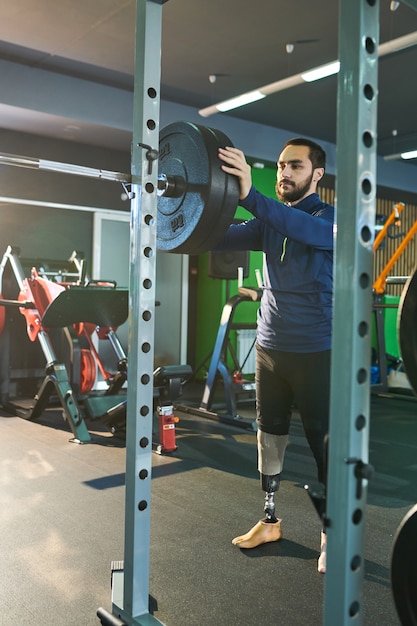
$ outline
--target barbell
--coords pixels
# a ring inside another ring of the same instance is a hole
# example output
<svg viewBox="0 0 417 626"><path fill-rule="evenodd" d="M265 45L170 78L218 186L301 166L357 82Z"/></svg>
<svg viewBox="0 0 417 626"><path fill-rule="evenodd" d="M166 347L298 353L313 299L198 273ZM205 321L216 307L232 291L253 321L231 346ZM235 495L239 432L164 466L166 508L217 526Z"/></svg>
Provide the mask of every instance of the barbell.
<svg viewBox="0 0 417 626"><path fill-rule="evenodd" d="M218 148L233 145L229 138L221 131L188 122L179 121L171 124L161 130L159 137L159 151L145 144L139 144L145 151L145 156L148 161L148 172L152 171L154 161L159 161L157 191L157 249L167 252L196 255L209 251L220 241L233 219L239 201L239 183L236 177L225 173L218 158ZM118 172L29 157L0 153L0 164L10 165L33 169L38 169L128 184L133 182L131 175Z"/></svg>

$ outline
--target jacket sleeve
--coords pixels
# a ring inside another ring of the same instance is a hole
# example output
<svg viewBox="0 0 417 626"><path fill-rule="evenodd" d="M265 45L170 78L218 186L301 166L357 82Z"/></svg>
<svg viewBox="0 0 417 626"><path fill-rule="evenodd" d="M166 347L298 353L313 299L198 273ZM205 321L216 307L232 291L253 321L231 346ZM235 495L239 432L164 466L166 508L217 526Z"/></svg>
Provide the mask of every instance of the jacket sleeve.
<svg viewBox="0 0 417 626"><path fill-rule="evenodd" d="M255 219L251 219L247 221L237 224L232 224L228 229L222 240L217 244L213 251L237 250L262 250L261 224L260 220Z"/></svg>
<svg viewBox="0 0 417 626"><path fill-rule="evenodd" d="M278 231L283 235L293 240L319 249L332 250L334 246L333 224L334 218L334 208L323 203L318 214L313 215L297 208L286 205L274 199L265 196L252 187L248 195L240 204L267 226Z"/></svg>

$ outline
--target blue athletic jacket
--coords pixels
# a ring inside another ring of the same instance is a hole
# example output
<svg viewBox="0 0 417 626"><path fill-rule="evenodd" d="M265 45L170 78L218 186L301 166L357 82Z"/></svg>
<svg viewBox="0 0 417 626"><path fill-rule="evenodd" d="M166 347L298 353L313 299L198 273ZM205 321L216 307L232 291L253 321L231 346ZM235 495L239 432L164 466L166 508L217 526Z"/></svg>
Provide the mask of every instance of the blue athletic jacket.
<svg viewBox="0 0 417 626"><path fill-rule="evenodd" d="M263 276L263 290L258 317L257 341L262 347L289 352L314 352L331 349L331 339L333 287L334 207L321 201L318 194L313 193L293 207L281 203L265 196L252 187L247 197L238 203L253 214L254 218L240 224L232 224L216 250L260 250L264 251Z"/></svg>

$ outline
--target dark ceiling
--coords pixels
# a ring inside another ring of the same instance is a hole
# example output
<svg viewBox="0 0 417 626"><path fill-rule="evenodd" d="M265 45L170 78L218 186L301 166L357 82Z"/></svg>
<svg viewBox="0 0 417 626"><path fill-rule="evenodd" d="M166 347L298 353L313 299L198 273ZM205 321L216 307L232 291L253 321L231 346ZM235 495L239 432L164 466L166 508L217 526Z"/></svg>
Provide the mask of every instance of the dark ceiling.
<svg viewBox="0 0 417 626"><path fill-rule="evenodd" d="M199 109L334 60L338 59L338 1L332 0L168 0L163 6L162 61L161 97ZM67 76L75 76L128 90L133 90L135 0L0 0L0 59L55 72ZM337 77L333 76L314 83L297 86L267 97L261 101L227 113L232 116L303 134L334 143L336 135ZM417 45L379 60L378 138L380 154L396 153L417 141L417 84L414 73L417 66ZM3 83L0 93L0 128L15 128L60 137L53 115L41 116L27 105L4 106L1 94L8 86ZM417 31L417 12L402 2L396 11L390 10L391 0L380 0L380 44ZM293 43L293 51L288 55L286 48L287 43ZM210 74L217 77L213 83L209 79ZM117 132L113 136L116 145Z"/></svg>

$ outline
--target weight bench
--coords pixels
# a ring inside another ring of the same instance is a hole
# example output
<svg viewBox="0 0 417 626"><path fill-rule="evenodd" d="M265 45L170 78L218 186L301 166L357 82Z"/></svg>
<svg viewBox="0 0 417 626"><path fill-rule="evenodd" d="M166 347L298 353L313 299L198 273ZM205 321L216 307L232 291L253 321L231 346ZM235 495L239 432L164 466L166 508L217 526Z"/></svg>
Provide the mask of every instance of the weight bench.
<svg viewBox="0 0 417 626"><path fill-rule="evenodd" d="M172 405L182 394L185 382L192 376L193 372L191 366L187 365L169 365L158 367L153 374L153 397L154 405L153 409L155 414L157 407L163 407ZM120 435L125 436L126 432L126 425L127 399L115 405L110 407L97 417L115 435ZM88 411L95 402L96 398L88 398L85 402ZM157 449L160 444L154 444L154 449ZM105 395L104 397L98 400L105 400Z"/></svg>

